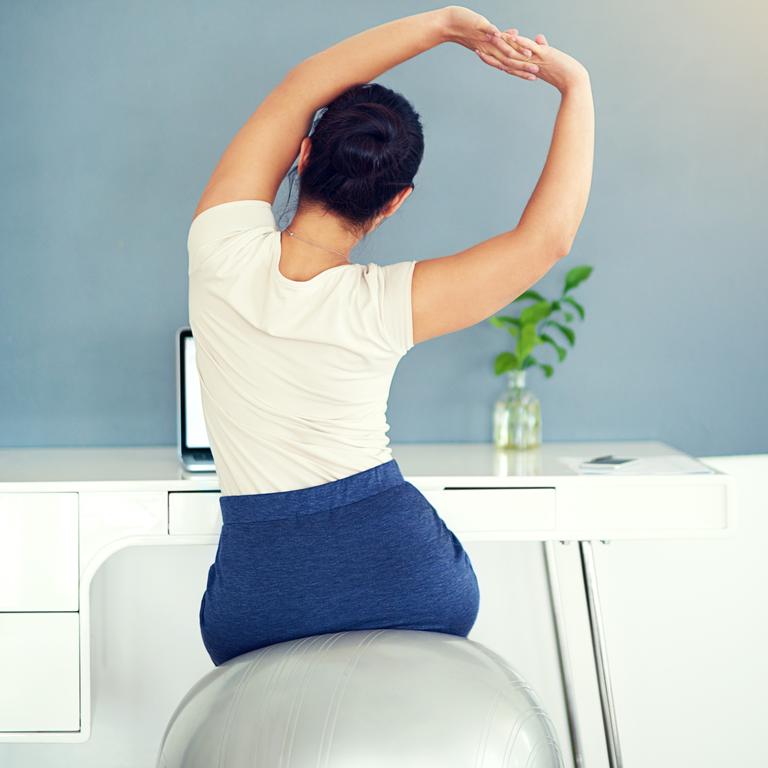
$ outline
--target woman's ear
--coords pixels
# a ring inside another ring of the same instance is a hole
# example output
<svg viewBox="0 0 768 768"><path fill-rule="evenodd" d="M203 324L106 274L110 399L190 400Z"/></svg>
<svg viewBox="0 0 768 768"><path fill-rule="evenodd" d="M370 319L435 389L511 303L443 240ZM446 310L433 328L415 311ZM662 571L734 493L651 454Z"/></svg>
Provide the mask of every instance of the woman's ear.
<svg viewBox="0 0 768 768"><path fill-rule="evenodd" d="M388 207L386 215L388 216L396 212L412 192L414 188L409 186L397 193L393 198Z"/></svg>
<svg viewBox="0 0 768 768"><path fill-rule="evenodd" d="M412 187L408 187L396 194L387 205L376 219L373 227L374 229L380 225L384 220L394 214L411 193L413 189Z"/></svg>
<svg viewBox="0 0 768 768"><path fill-rule="evenodd" d="M304 167L305 167L308 160L311 149L311 138L308 136L303 138L300 147L298 166L298 171L299 175L303 174Z"/></svg>

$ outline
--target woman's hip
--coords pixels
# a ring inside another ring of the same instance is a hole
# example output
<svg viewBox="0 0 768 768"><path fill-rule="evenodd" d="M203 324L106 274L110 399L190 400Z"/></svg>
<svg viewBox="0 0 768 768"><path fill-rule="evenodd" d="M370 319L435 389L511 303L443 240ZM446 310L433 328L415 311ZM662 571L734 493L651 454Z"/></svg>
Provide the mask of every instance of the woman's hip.
<svg viewBox="0 0 768 768"><path fill-rule="evenodd" d="M306 506L296 505L296 499L281 494L277 507L266 505L254 506L252 515L241 497L237 515L225 515L214 563L210 568L200 615L204 636L221 638L238 635L243 647L253 648L285 639L341 629L399 627L467 634L475 619L480 602L477 579L467 552L417 487L397 476L392 465L378 473L384 487L370 483L362 489L336 486L340 494L305 496Z"/></svg>

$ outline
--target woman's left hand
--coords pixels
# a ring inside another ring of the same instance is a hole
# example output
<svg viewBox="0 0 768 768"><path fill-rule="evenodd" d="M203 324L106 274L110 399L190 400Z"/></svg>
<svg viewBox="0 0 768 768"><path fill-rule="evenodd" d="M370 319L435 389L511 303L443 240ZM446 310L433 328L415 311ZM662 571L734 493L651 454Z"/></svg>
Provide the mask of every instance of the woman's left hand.
<svg viewBox="0 0 768 768"><path fill-rule="evenodd" d="M445 15L445 34L448 41L457 43L476 53L483 61L489 65L525 79L535 79L535 73L539 70L536 65L529 63L530 52L513 46L519 30L507 29L503 37L500 30L485 17L469 8L458 6L449 6L444 9Z"/></svg>

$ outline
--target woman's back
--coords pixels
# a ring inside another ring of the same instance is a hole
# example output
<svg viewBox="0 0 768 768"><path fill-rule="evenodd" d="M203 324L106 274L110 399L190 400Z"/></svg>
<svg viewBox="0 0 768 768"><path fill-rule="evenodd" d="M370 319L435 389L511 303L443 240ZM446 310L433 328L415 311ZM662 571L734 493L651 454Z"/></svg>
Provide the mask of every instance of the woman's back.
<svg viewBox="0 0 768 768"><path fill-rule="evenodd" d="M196 217L189 230L189 317L195 341L205 419L223 495L250 494L305 488L347 476L391 460L386 409L392 377L401 357L413 346L411 288L414 261L404 261L382 267L376 264L348 264L330 268L305 281L293 281L279 271L281 240L269 201L241 200L211 207Z"/></svg>

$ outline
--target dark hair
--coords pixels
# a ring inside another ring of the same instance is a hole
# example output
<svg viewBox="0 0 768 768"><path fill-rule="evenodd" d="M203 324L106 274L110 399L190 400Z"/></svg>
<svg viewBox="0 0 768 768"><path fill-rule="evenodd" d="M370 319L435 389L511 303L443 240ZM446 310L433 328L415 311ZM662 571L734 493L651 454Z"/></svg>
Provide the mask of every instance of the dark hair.
<svg viewBox="0 0 768 768"><path fill-rule="evenodd" d="M396 194L409 186L414 188L413 179L418 170L424 151L423 131L419 115L402 95L377 83L367 83L351 86L320 111L312 126L310 155L300 177L299 205L305 201L317 205L344 218L358 231L367 232L375 219ZM297 174L298 166L294 166L288 174Z"/></svg>

